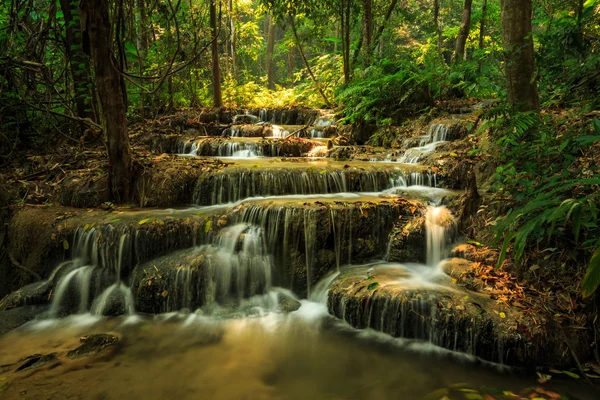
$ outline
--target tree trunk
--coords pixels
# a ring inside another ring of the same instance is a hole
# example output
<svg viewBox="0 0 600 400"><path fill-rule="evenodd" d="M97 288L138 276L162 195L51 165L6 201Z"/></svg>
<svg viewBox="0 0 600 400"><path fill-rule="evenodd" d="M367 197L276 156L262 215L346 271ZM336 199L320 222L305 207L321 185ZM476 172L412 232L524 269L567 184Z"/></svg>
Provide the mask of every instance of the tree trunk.
<svg viewBox="0 0 600 400"><path fill-rule="evenodd" d="M363 0L362 36L363 63L363 67L367 67L371 63L372 49L372 24L373 26L372 17L372 0Z"/></svg>
<svg viewBox="0 0 600 400"><path fill-rule="evenodd" d="M436 30L437 36L437 44L438 52L441 58L443 55L443 44L442 31L440 21L439 19L440 15L440 0L434 0L434 22Z"/></svg>
<svg viewBox="0 0 600 400"><path fill-rule="evenodd" d="M345 11L343 14L343 18L345 19L344 24L343 39L345 51L344 66L344 71L345 83L347 84L351 81L350 62L350 31L351 27L350 26L351 0L346 0L344 7Z"/></svg>
<svg viewBox="0 0 600 400"><path fill-rule="evenodd" d="M268 85L268 89L275 90L275 80L274 73L273 58L275 43L275 31L276 26L274 23L272 15L268 15L267 17L268 33L266 55L266 66Z"/></svg>
<svg viewBox="0 0 600 400"><path fill-rule="evenodd" d="M120 75L114 66L116 62L111 52L113 47L111 42L112 28L109 16L109 5L108 0L80 0L80 14L83 21L84 30L89 41L94 66L96 86L102 114L102 124L107 140L109 163L109 182L113 201L120 203L129 201L132 175L132 162L127 127Z"/></svg>
<svg viewBox="0 0 600 400"><path fill-rule="evenodd" d="M149 45L148 28L148 19L145 4L145 0L136 0L136 5L139 19L138 44L138 51L139 59L138 72L141 78L145 69L145 63L147 58ZM140 107L142 116L145 116L146 100L146 93L142 90L140 93ZM144 80L140 79L139 85L144 86Z"/></svg>
<svg viewBox="0 0 600 400"><path fill-rule="evenodd" d="M294 48L295 47L291 46L288 49L288 67L287 78L289 82L290 86L292 83L294 78L295 62L295 57Z"/></svg>
<svg viewBox="0 0 600 400"><path fill-rule="evenodd" d="M505 63L509 101L516 110L523 111L539 110L539 100L534 59L534 49L532 33L532 0L501 0L502 16L503 44L506 58Z"/></svg>
<svg viewBox="0 0 600 400"><path fill-rule="evenodd" d="M373 48L378 45L380 41L382 38L385 28L398 2L398 0L392 0L389 5L385 15L384 19L378 29L373 42Z"/></svg>
<svg viewBox="0 0 600 400"><path fill-rule="evenodd" d="M211 44L212 54L212 64L213 86L213 102L215 108L222 108L223 106L221 83L221 76L219 62L218 41L216 0L211 0L210 5L210 23L213 40Z"/></svg>
<svg viewBox="0 0 600 400"><path fill-rule="evenodd" d="M231 36L230 41L230 46L232 69L232 74L234 79L237 79L237 66L236 43L237 39L233 12L234 14L233 0L228 0L229 17L230 33Z"/></svg>
<svg viewBox="0 0 600 400"><path fill-rule="evenodd" d="M467 40L470 32L471 24L472 4L472 0L465 0L463 12L462 21L456 43L455 50L454 61L457 62L463 61L466 57L465 51L466 45Z"/></svg>
<svg viewBox="0 0 600 400"><path fill-rule="evenodd" d="M487 0L483 0L482 10L481 23L480 21L479 43L479 50L483 51L485 44L485 33L486 29L487 9ZM481 73L483 68L483 63L480 59L479 64L479 73Z"/></svg>
<svg viewBox="0 0 600 400"><path fill-rule="evenodd" d="M327 107L332 108L332 106L330 102L323 91L311 68L309 63L305 55L298 36L294 20L294 16L290 15L290 23L292 30L299 52L313 82L317 88L319 93L323 99Z"/></svg>
<svg viewBox="0 0 600 400"><path fill-rule="evenodd" d="M96 123L97 119L94 109L93 81L92 83L91 74L89 58L84 52L78 11L69 0L60 0L60 4L63 14L65 22L66 46L66 54L68 59L72 77L75 102L77 116L81 118L89 118ZM81 127L82 131L86 129L87 125L82 122Z"/></svg>

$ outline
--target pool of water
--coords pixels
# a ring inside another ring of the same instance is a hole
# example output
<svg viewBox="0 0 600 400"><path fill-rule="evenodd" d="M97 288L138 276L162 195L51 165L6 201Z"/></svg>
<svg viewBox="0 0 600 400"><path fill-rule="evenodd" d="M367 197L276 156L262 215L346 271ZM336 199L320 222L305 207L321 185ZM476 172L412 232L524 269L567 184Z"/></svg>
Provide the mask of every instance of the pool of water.
<svg viewBox="0 0 600 400"><path fill-rule="evenodd" d="M327 315L324 305L302 299L302 306L298 311L288 314L268 311L248 303L243 314L239 309L212 309L190 314L167 314L154 317L135 316L105 319L83 315L63 319L31 323L0 338L0 377L6 378L0 384L9 383L0 397L10 399L17 398L166 399L420 399L437 389L462 382L476 387L500 387L507 390L518 390L535 384L535 378L511 373L503 367L480 362L465 355L450 352L425 344L392 338L370 331L358 331ZM92 333L110 333L120 337L119 344L105 350L97 357L73 361L61 356L60 365L17 373L13 372L26 356L37 353L44 354L67 351L78 346L80 337ZM585 387L577 386L566 389L582 399L598 398Z"/></svg>

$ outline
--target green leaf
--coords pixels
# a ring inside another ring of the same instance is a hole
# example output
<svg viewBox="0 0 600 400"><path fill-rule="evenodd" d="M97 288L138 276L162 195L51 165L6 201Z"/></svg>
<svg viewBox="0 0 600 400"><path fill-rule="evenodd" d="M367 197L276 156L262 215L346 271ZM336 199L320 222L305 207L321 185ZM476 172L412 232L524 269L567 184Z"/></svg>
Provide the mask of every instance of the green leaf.
<svg viewBox="0 0 600 400"><path fill-rule="evenodd" d="M148 219L144 219L138 222L138 225L142 225L150 221L149 217Z"/></svg>
<svg viewBox="0 0 600 400"><path fill-rule="evenodd" d="M64 250L68 250L70 246L69 247L69 242L65 239L63 239L63 246Z"/></svg>
<svg viewBox="0 0 600 400"><path fill-rule="evenodd" d="M210 232L212 224L212 220L208 220L205 226L205 233L206 233Z"/></svg>
<svg viewBox="0 0 600 400"><path fill-rule="evenodd" d="M593 123L594 129L597 134L600 135L600 120L596 118L594 118Z"/></svg>
<svg viewBox="0 0 600 400"><path fill-rule="evenodd" d="M373 282L375 283L372 283L366 288L371 291L374 290L379 287L379 283L377 282Z"/></svg>
<svg viewBox="0 0 600 400"><path fill-rule="evenodd" d="M507 251L511 241L513 237L513 234L506 233L505 238L501 252L500 256L497 263L496 268L497 270L501 266L506 257Z"/></svg>
<svg viewBox="0 0 600 400"><path fill-rule="evenodd" d="M600 284L600 248L598 248L593 255L588 266L587 272L582 282L582 295L584 298L592 295Z"/></svg>
<svg viewBox="0 0 600 400"><path fill-rule="evenodd" d="M564 374L570 377L575 379L579 379L580 377L579 375L569 371L562 371Z"/></svg>

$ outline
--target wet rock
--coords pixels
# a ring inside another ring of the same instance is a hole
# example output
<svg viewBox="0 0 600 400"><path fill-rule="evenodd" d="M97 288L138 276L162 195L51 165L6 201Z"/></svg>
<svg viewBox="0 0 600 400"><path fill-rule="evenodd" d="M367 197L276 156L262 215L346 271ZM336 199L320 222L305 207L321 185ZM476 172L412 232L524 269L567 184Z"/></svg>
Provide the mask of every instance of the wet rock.
<svg viewBox="0 0 600 400"><path fill-rule="evenodd" d="M81 345L75 349L68 352L67 357L71 359L77 359L85 357L92 357L98 355L105 349L118 343L119 339L117 336L109 334L92 334L81 338Z"/></svg>
<svg viewBox="0 0 600 400"><path fill-rule="evenodd" d="M27 285L13 292L0 300L0 311L8 310L27 305L31 305L44 304L48 302L52 289L55 285L55 282L49 281L43 281Z"/></svg>
<svg viewBox="0 0 600 400"><path fill-rule="evenodd" d="M0 335L10 332L10 331L19 327L41 315L47 311L48 307L44 305L30 305L9 309L11 310L0 311Z"/></svg>
<svg viewBox="0 0 600 400"><path fill-rule="evenodd" d="M93 208L110 201L110 193L108 179L105 175L90 174L79 177L75 177L67 178L60 186L58 195L59 203L65 206L83 208Z"/></svg>
<svg viewBox="0 0 600 400"><path fill-rule="evenodd" d="M94 314L99 315L112 317L130 314L133 310L133 305L128 297L132 296L128 293L128 289L123 286L119 286L110 291L106 297L102 297L100 296L96 297L91 307Z"/></svg>
<svg viewBox="0 0 600 400"><path fill-rule="evenodd" d="M286 313L290 313L296 311L301 307L301 303L297 300L289 296L279 292L278 296L279 308L282 312Z"/></svg>
<svg viewBox="0 0 600 400"><path fill-rule="evenodd" d="M43 355L38 354L32 355L27 357L25 362L16 369L15 372L28 371L26 370L36 369L45 366L49 364L61 364L58 360L57 353L49 353L51 354Z"/></svg>
<svg viewBox="0 0 600 400"><path fill-rule="evenodd" d="M425 280L417 278L420 273L400 265L392 266L388 264L371 269L359 268L343 271L330 287L328 298L328 307L331 314L346 321L357 329L370 328L393 336L421 340L454 351L464 352L488 361L519 367L530 368L541 366L568 367L573 361L566 339L558 327L540 315L533 315L525 310L496 302L486 294L468 290L453 283L447 275ZM588 333L582 330L569 335L570 345L582 362L590 358ZM455 262L454 267L465 267L465 262Z"/></svg>
<svg viewBox="0 0 600 400"><path fill-rule="evenodd" d="M426 256L425 248L426 244L425 229L425 218L422 214L414 217L402 218L399 222L395 224L390 235L390 243L387 256L388 261L399 262L409 262L424 263Z"/></svg>
<svg viewBox="0 0 600 400"><path fill-rule="evenodd" d="M233 122L235 123L250 124L254 124L258 122L259 122L259 118L256 116L248 114L243 114L239 115L235 115L233 118Z"/></svg>
<svg viewBox="0 0 600 400"><path fill-rule="evenodd" d="M121 272L124 279L128 278L131 266L144 262L168 251L191 247L196 243L206 242L206 238L212 235L212 230L206 230L206 226L217 227L217 221L224 211L217 210L199 215L195 212L168 213L144 212L121 212L118 216L111 212L97 211L80 213L77 209L56 207L51 210L36 208L23 208L11 220L9 226L9 250L22 265L46 279L26 287L34 279L32 275L18 269L12 269L11 281L22 287L0 301L0 310L30 304L45 304L51 300L51 294L62 276L71 271L74 264L69 261L62 263L65 259L70 260L73 255L84 256L89 260L96 259L100 261L98 273L116 270L121 237L128 237L123 249L126 261ZM93 254L91 245L82 254L78 255L74 252L84 250L75 248L74 239L78 235L82 242L97 243ZM100 290L115 282L113 278L98 283Z"/></svg>

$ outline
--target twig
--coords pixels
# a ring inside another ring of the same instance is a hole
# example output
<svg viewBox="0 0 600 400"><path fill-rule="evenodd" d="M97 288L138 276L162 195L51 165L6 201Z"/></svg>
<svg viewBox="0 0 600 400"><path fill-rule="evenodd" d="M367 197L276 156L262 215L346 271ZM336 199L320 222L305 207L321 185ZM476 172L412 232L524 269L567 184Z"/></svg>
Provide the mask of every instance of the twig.
<svg viewBox="0 0 600 400"><path fill-rule="evenodd" d="M307 129L311 125L306 125L298 130L290 133L283 138L286 139L287 139L297 134L302 131Z"/></svg>
<svg viewBox="0 0 600 400"><path fill-rule="evenodd" d="M17 261L11 253L7 251L10 260L13 265L19 269L30 274L39 280L42 280L42 277L34 271L24 266Z"/></svg>

